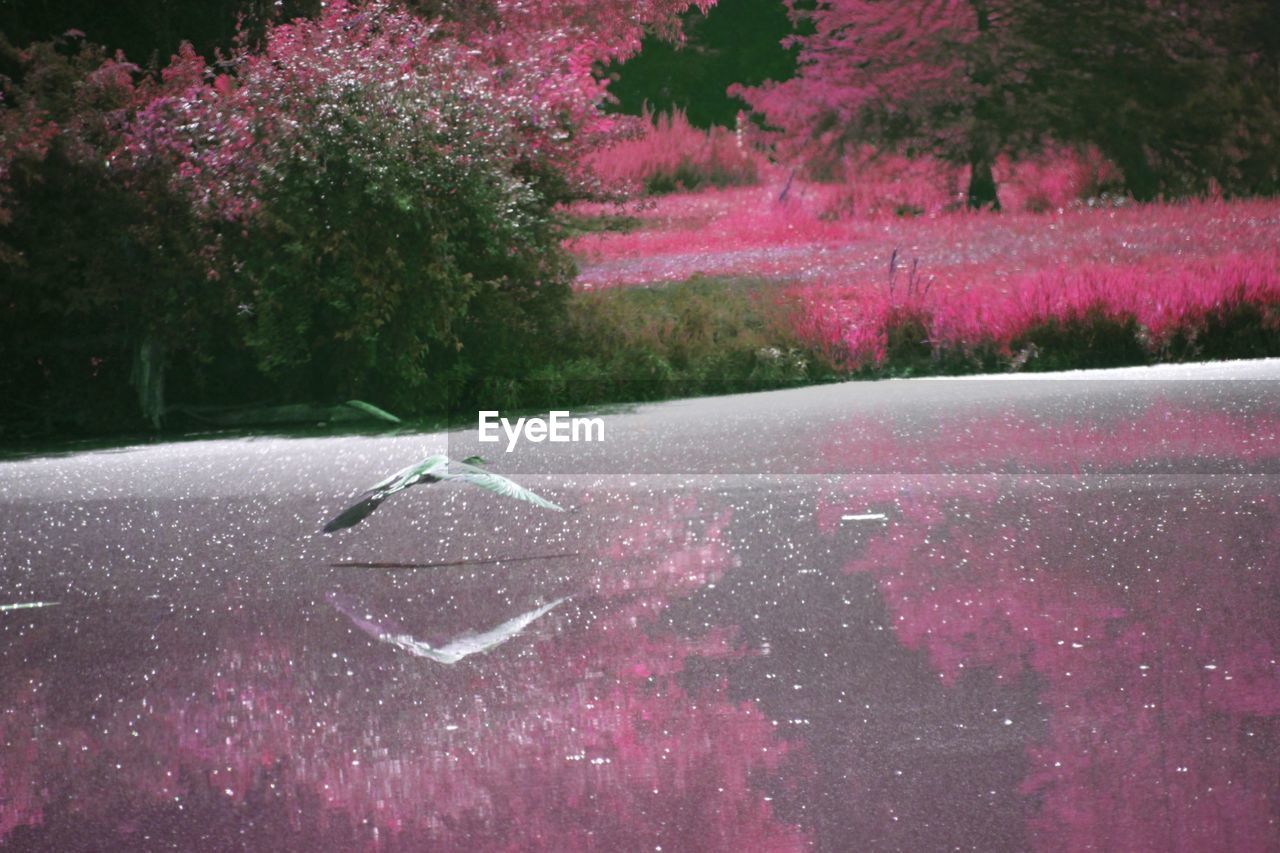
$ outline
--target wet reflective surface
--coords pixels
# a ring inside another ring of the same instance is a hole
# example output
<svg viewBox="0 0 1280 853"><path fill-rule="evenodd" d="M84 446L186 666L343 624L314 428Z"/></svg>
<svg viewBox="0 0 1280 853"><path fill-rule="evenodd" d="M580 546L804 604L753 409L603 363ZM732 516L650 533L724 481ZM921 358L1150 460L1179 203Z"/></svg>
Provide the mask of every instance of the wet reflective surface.
<svg viewBox="0 0 1280 853"><path fill-rule="evenodd" d="M1242 368L1249 381L920 381L839 386L660 405L609 416L603 445L530 445L489 455L494 469L577 511L561 515L448 483L406 491L350 532L327 538L317 528L365 486L428 452L475 453L475 432L381 438L214 441L0 463L0 605L40 605L0 611L0 837L12 849L854 850L1277 850L1280 842L1280 365Z"/></svg>

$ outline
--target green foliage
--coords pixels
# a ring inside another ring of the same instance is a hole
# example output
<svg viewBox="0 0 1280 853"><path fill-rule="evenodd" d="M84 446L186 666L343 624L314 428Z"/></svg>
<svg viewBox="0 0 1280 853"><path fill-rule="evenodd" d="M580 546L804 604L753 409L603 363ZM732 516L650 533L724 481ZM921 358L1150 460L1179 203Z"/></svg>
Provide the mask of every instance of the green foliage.
<svg viewBox="0 0 1280 853"><path fill-rule="evenodd" d="M940 375L1010 371L1043 372L1133 366L1184 361L1280 357L1280 304L1243 302L1179 321L1172 332L1158 340L1130 313L1116 313L1097 307L1063 318L1039 320L1001 346L992 339L965 344L932 345L926 338L930 319L926 313L899 310L886 323L887 345L883 361L865 366L856 374L863 377Z"/></svg>
<svg viewBox="0 0 1280 853"><path fill-rule="evenodd" d="M140 162L169 161L209 227L220 232L215 257L227 291L233 292L241 338L278 401L324 401L356 396L411 415L442 409L442 380L516 375L562 309L572 272L551 207L563 178L526 128L530 104L498 88L492 70L477 64L470 51L421 20L383 5L335 5L319 19L272 29L262 52L245 56L234 80L218 78L150 110L131 138L130 154Z"/></svg>
<svg viewBox="0 0 1280 853"><path fill-rule="evenodd" d="M1141 342L1140 328L1136 318L1129 315L1118 316L1096 309L1061 320L1048 319L1011 341L1011 351L1031 353L1022 369L1029 371L1050 371L1114 367L1148 364L1152 359Z"/></svg>
<svg viewBox="0 0 1280 853"><path fill-rule="evenodd" d="M786 38L796 31L787 16L786 5L778 0L735 0L718 4L704 16L688 12L684 17L686 43L671 43L652 35L645 38L643 50L628 62L610 64L606 72L618 78L609 91L618 99L612 109L637 116L647 111L666 112L676 109L684 110L697 127L732 126L743 103L725 92L732 85L756 85L768 79L785 80L795 73L795 49L786 46Z"/></svg>
<svg viewBox="0 0 1280 853"><path fill-rule="evenodd" d="M260 228L236 239L232 245L246 297L245 338L263 372L275 382L284 398L318 399L359 393L406 413L433 408L431 377L448 368L502 372L492 353L516 353L521 339L537 331L567 290L567 268L548 229L525 231L519 218L511 217L502 173L492 168L456 169L446 161L411 161L391 147L368 165L346 155L349 147L368 139L354 120L318 154L319 170L309 163L293 163L264 203Z"/></svg>
<svg viewBox="0 0 1280 853"><path fill-rule="evenodd" d="M791 307L782 301L774 284L740 280L694 279L661 287L618 289L574 294L568 305L568 314L555 348L523 380L500 382L458 391L453 403L473 418L475 408L530 409L666 399L687 396L744 392L834 379L838 371L820 353L800 343L792 330Z"/></svg>
<svg viewBox="0 0 1280 853"><path fill-rule="evenodd" d="M1180 361L1223 359L1263 358L1280 356L1280 303L1261 305L1246 302L1217 309L1195 322L1184 323L1162 348L1159 354L1163 360Z"/></svg>
<svg viewBox="0 0 1280 853"><path fill-rule="evenodd" d="M102 50L66 39L34 45L20 53L0 43L0 58L7 72L0 109L0 179L0 258L0 356L6 367L0 374L0 394L16 401L0 419L23 430L128 428L142 423L131 381L135 363L145 343L157 354L177 347L193 353L211 342L205 319L215 295L206 285L198 230L184 199L168 189L163 177L141 171L124 180L107 162L118 137L118 118L130 108L133 91L129 66L107 60ZM48 128L44 145L23 144L23 126Z"/></svg>
<svg viewBox="0 0 1280 853"><path fill-rule="evenodd" d="M11 432L102 431L140 427L139 397L157 409L167 385L171 403L330 402L351 397L369 399L409 415L443 409L443 379L522 376L563 312L573 265L560 245L563 230L551 212L556 167L533 156L519 115L528 106L502 95L456 44L433 44L429 25L389 13L373 23L347 8L341 17L273 30L268 54L240 57L236 78L211 75L200 57L185 49L157 81L77 38L0 54L6 75L0 112L0 302L6 315L0 350L8 364L0 391L17 402L3 418ZM406 43L418 46L412 75L390 62ZM136 370L144 351L148 370Z"/></svg>
<svg viewBox="0 0 1280 853"><path fill-rule="evenodd" d="M1280 170L1276 156L1280 127L1280 41L1280 6L1266 0L1224 0L1216 3L1190 4L1159 0L1081 0L1071 3L1023 3L1015 25L1024 51L1033 58L1026 82L1027 101L1038 106L1030 117L1059 139L1094 143L1122 169L1126 189L1139 200L1219 192L1230 194L1275 193L1280 187Z"/></svg>

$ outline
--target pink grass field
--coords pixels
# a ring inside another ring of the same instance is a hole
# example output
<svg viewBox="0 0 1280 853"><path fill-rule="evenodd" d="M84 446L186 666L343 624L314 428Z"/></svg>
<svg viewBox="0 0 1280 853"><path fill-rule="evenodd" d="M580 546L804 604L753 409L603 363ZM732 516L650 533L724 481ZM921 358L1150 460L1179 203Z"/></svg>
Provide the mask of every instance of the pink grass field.
<svg viewBox="0 0 1280 853"><path fill-rule="evenodd" d="M758 183L761 173L770 169L769 161L757 147L745 144L747 136L716 125L707 130L692 126L683 111L677 109L667 114L654 115L646 109L639 122L643 130L637 137L625 140L592 155L588 162L589 168L609 185L642 188L654 182L673 184L691 180L716 186L732 186Z"/></svg>
<svg viewBox="0 0 1280 853"><path fill-rule="evenodd" d="M793 182L780 202L785 176L776 175L769 184L662 197L630 212L641 221L636 231L586 234L568 244L581 265L576 287L583 290L680 281L697 275L776 280L796 306L796 331L854 368L884 359L888 327L908 315L920 318L933 345L961 348L991 345L1003 350L1024 331L1042 323L1098 315L1136 319L1154 352L1177 332L1191 333L1210 316L1247 304L1261 309L1267 327L1280 336L1280 200L1207 200L1151 205L1069 203L1044 214L1026 211L1028 196L1044 201L1042 187L1011 186L1001 197L1019 212L932 212L915 218L872 213L837 216L857 187ZM618 213L612 206L583 205L574 212L586 214ZM896 249L898 261L893 289L889 285L889 266Z"/></svg>

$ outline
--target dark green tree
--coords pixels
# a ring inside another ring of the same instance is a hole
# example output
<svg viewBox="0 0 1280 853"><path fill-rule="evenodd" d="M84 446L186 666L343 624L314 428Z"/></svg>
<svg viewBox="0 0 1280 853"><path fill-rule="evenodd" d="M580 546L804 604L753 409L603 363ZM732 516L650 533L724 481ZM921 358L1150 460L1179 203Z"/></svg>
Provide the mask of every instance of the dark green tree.
<svg viewBox="0 0 1280 853"><path fill-rule="evenodd" d="M1122 168L1128 190L1139 200L1204 192L1214 184L1231 193L1275 191L1277 184L1278 121L1280 5L1272 0L1226 0L1217 4L1140 0L1082 0L1068 4L1020 2L1016 26L1028 56L1029 87L1044 128L1059 139L1094 143Z"/></svg>

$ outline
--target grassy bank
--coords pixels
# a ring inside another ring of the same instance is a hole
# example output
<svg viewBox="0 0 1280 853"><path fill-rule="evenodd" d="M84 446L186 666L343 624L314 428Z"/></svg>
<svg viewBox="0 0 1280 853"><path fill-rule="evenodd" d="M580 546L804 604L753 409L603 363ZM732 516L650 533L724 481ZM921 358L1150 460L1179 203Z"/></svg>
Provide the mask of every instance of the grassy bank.
<svg viewBox="0 0 1280 853"><path fill-rule="evenodd" d="M401 428L424 429L473 425L477 409L498 409L506 413L592 407L764 390L854 379L1130 366L1199 360L1280 356L1280 302L1270 290L1239 287L1225 291L1222 299L1178 316L1156 331L1126 304L1081 291L1078 300L1050 305L1023 300L1018 322L956 334L955 318L921 292L865 293L854 311L848 293L843 300L816 299L805 289L764 279L695 277L678 283L577 292L570 298L559 336L508 377L456 380L427 417L419 417ZM68 438L104 434L100 431L44 430L23 435L12 449L55 449ZM302 423L251 428L261 432L311 434L385 428L372 423L365 427ZM176 412L166 421L166 438L194 430L240 435L249 433L219 429Z"/></svg>
<svg viewBox="0 0 1280 853"><path fill-rule="evenodd" d="M697 278L658 287L577 292L569 302L562 335L544 361L523 377L486 380L453 389L450 408L473 420L475 408L526 409L630 403L685 397L754 391L837 380L846 374L817 341L805 342L797 332L797 307L776 283L750 279Z"/></svg>
<svg viewBox="0 0 1280 853"><path fill-rule="evenodd" d="M767 311L773 320L770 345L805 353L808 368L824 376L867 377L1029 370L1037 371L1280 355L1280 203L1273 199L1201 200L1141 205L1103 199L1076 202L1051 212L949 213L918 217L835 215L832 185L795 184L786 199L776 185L666 196L636 211L626 230L604 228L578 235L570 244L582 267L576 283L582 297L594 291L650 290L701 274L749 282L755 292L775 283L770 306L746 304L743 311ZM724 285L720 298L733 299L732 286ZM680 284L665 297L675 303Z"/></svg>
<svg viewBox="0 0 1280 853"><path fill-rule="evenodd" d="M566 302L554 334L538 340L537 348L512 354L503 376L469 374L443 379L418 410L395 412L414 419L412 429L473 424L477 408L532 412L765 390L843 380L993 372L1062 370L1280 355L1280 266L1272 252L1254 251L1248 255L1186 260L1180 264L1058 267L1026 276L1011 287L976 289L940 286L904 263L895 273L808 282L748 276L692 277L672 283L577 290ZM140 424L115 429L105 420L84 424L64 418L62 411L33 410L0 436L10 446L129 433L145 437ZM222 428L172 409L164 424L166 436ZM314 429L315 419L290 426L247 423L244 429ZM281 402L262 398L262 407Z"/></svg>
<svg viewBox="0 0 1280 853"><path fill-rule="evenodd" d="M1115 367L1204 360L1280 356L1280 300L1270 287L1250 287L1247 279L1219 289L1213 300L1176 302L1183 309L1157 326L1149 314L1104 289L1076 287L1073 298L1044 303L1019 293L1011 302L991 301L983 314L1017 317L1002 324L957 326L954 312L918 289L886 294L872 292L851 312L848 303L813 299L809 290L760 279L695 277L679 283L578 292L571 301L564 334L552 358L524 379L486 382L455 392L452 405L461 423L473 418L475 408L540 410L745 392L852 379Z"/></svg>

